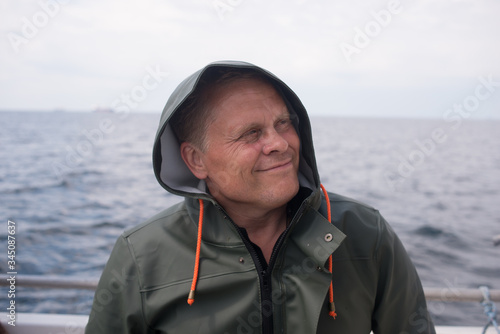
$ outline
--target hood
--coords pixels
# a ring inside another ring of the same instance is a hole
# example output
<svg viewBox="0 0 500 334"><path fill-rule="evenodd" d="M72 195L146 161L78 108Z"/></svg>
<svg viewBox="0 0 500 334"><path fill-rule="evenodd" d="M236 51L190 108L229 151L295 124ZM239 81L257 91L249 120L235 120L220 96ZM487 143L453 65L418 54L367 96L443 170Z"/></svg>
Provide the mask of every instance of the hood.
<svg viewBox="0 0 500 334"><path fill-rule="evenodd" d="M237 61L218 61L210 64L191 75L181 82L171 95L164 108L161 117L153 148L153 166L156 177L161 186L171 193L181 196L214 200L208 193L205 182L196 178L185 164L180 154L179 143L171 128L169 121L196 88L199 81L209 68L216 67L246 68L255 70L267 76L278 88L287 105L298 117L298 132L301 143L299 173L299 182L301 186L314 190L318 189L320 184L314 152L310 122L305 108L297 96L285 83L268 71L249 63Z"/></svg>

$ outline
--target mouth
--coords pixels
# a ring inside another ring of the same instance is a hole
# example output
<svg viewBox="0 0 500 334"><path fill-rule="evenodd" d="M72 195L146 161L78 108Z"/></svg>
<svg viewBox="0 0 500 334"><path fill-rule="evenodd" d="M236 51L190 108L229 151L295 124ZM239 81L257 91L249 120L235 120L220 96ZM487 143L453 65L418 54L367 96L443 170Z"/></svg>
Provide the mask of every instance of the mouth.
<svg viewBox="0 0 500 334"><path fill-rule="evenodd" d="M287 169L293 166L292 159L288 159L288 160L283 161L257 170L259 172L266 172L279 171Z"/></svg>

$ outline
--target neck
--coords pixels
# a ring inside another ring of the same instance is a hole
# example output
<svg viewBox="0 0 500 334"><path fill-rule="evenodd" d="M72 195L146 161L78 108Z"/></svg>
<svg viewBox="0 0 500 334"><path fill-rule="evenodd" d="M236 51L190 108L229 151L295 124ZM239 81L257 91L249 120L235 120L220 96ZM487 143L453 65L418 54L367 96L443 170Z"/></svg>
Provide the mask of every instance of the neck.
<svg viewBox="0 0 500 334"><path fill-rule="evenodd" d="M286 205L257 215L255 212L249 211L245 212L239 211L233 211L226 209L227 212L238 226L244 228L247 232L248 236L252 242L258 246L262 250L265 260L269 262L273 248L280 235L285 231L287 223L287 218Z"/></svg>

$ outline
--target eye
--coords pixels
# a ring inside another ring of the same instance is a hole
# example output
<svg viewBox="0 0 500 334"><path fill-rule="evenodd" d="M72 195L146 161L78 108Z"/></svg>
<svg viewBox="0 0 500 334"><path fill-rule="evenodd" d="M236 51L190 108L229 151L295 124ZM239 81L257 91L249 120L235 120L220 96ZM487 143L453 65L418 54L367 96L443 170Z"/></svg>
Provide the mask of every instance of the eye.
<svg viewBox="0 0 500 334"><path fill-rule="evenodd" d="M260 134L261 131L258 129L252 129L247 131L240 136L239 140L242 140L250 142L253 141L257 140L259 138Z"/></svg>
<svg viewBox="0 0 500 334"><path fill-rule="evenodd" d="M291 122L290 118L279 119L278 121L275 126L275 127L278 132L285 131L288 129L292 122Z"/></svg>

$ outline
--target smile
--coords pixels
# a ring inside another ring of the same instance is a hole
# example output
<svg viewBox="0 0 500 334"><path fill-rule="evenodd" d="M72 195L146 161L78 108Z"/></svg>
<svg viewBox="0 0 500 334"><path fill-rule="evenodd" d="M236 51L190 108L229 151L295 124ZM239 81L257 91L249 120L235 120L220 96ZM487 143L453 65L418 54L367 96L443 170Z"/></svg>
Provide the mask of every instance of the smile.
<svg viewBox="0 0 500 334"><path fill-rule="evenodd" d="M268 167L258 170L258 172L264 172L279 171L287 169L293 166L292 160L287 160L287 161L276 164L272 166Z"/></svg>

